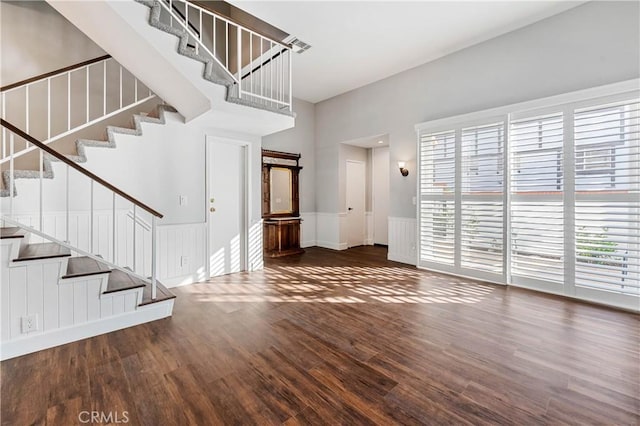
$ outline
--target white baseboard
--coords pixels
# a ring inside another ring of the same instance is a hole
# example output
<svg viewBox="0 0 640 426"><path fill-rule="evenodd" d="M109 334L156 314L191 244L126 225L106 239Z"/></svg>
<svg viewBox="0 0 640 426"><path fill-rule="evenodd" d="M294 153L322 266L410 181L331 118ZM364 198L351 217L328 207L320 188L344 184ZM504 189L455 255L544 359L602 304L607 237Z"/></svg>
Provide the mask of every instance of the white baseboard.
<svg viewBox="0 0 640 426"><path fill-rule="evenodd" d="M205 276L200 277L195 275L183 275L185 276L166 278L160 278L159 280L164 286L168 288L172 288L184 286L205 281L209 278Z"/></svg>
<svg viewBox="0 0 640 426"><path fill-rule="evenodd" d="M0 360L4 360L84 339L168 317L172 314L174 299L164 301L139 307L134 311L99 320L63 328L55 329L51 331L4 342L0 344Z"/></svg>
<svg viewBox="0 0 640 426"><path fill-rule="evenodd" d="M339 243L327 241L316 241L316 246L324 248L326 248L334 250L345 250L348 248L347 243Z"/></svg>

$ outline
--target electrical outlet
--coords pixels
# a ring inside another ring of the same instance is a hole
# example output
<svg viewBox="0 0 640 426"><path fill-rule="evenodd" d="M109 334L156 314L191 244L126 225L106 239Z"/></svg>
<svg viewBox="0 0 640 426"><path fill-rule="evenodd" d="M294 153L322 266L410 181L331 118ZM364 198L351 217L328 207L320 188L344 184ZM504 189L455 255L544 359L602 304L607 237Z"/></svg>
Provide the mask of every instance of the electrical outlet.
<svg viewBox="0 0 640 426"><path fill-rule="evenodd" d="M35 331L39 330L38 329L38 318L37 314L34 314L22 317L21 318L21 329L22 333L27 333Z"/></svg>
<svg viewBox="0 0 640 426"><path fill-rule="evenodd" d="M181 256L180 266L182 267L186 267L188 264L188 260L189 260L187 256Z"/></svg>

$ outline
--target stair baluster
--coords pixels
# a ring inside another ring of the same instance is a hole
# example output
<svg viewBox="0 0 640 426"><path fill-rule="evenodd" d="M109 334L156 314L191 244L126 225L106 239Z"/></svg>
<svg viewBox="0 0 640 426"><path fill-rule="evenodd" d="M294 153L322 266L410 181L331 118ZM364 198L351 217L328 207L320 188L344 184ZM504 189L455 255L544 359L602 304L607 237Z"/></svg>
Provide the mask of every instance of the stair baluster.
<svg viewBox="0 0 640 426"><path fill-rule="evenodd" d="M9 139L9 200L10 206L8 218L3 215L2 220L7 223L22 227L36 235L79 253L151 284L151 299L155 300L157 292L157 251L156 226L158 218L163 218L161 214L130 195L117 188L30 135L3 119L0 119L4 143L7 135ZM14 179L14 144L15 136L30 143L34 149L39 149L39 168L37 172L38 184L38 221L37 228L33 226L26 226L17 220L14 213L14 199L16 195ZM43 185L45 174L49 177L53 174L50 158L64 163L66 167L65 192L64 198L66 228L64 234L65 241L45 233L44 212L44 189ZM87 251L79 248L77 242L74 246L70 240L70 168L74 169L90 181L89 208L89 245ZM111 229L112 257L110 262L96 254L95 238L94 234L96 191L95 193L95 182L111 192L111 203L112 225ZM132 216L133 228L131 254L133 271L118 265L117 258L118 235L117 222L117 197L132 203L133 209ZM145 261L139 262L138 255L137 227L141 220L138 208L151 215L151 262L150 278L146 278L148 265Z"/></svg>
<svg viewBox="0 0 640 426"><path fill-rule="evenodd" d="M126 101L123 96L125 81L123 67L110 56L106 55L5 86L0 88L1 107L2 119L20 123L24 119L24 129L27 134L32 134L32 129L37 129L36 122L47 123L40 137L46 145L70 134L152 99L155 95L147 88L146 95L139 93L139 80L132 75L134 87L134 99ZM108 91L107 82L110 76L109 67L116 69L111 64L117 66L119 91ZM24 146L16 147L12 156L19 157L36 149L25 141ZM66 88L64 95L52 97L52 85L64 82ZM102 82L101 88L92 88L91 82L95 80L96 75L91 75L91 70L100 70ZM73 81L83 77L85 81L81 91L76 88L72 91ZM4 143L1 153L0 165L10 160ZM59 115L55 116L52 107L52 101L59 108L66 112L66 117ZM92 103L95 116L95 104L100 105L101 111L97 117L91 117ZM85 114L75 110L84 102ZM111 111L107 101L111 95L113 99ZM38 96L40 84L46 93ZM8 112L14 112L11 117L6 116ZM42 105L42 112L37 111ZM80 123L73 123L79 119ZM7 139L3 135L3 141Z"/></svg>
<svg viewBox="0 0 640 426"><path fill-rule="evenodd" d="M152 8L151 17L151 25L182 38L187 48L182 54L207 62L214 62L225 76L216 76L214 71L212 77L205 77L213 80L223 80L220 84L232 84L233 97L274 109L292 112L292 75L291 46L263 36L212 11L185 0L135 0ZM225 35L217 34L218 22L224 23ZM224 52L218 52L218 44L224 44ZM236 59L230 63L230 59L234 54Z"/></svg>

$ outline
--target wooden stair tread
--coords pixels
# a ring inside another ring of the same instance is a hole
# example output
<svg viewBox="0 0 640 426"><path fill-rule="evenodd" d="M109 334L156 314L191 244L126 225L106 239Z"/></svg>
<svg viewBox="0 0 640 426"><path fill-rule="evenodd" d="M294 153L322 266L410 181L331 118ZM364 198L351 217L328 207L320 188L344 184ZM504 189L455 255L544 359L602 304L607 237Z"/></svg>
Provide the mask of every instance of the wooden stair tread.
<svg viewBox="0 0 640 426"><path fill-rule="evenodd" d="M103 274L112 272L112 270L105 264L96 260L86 256L80 257L73 257L69 259L66 274L61 278L70 278Z"/></svg>
<svg viewBox="0 0 640 426"><path fill-rule="evenodd" d="M106 291L103 293L106 294L121 291L138 288L145 287L146 282L131 275L125 272L118 270L112 270L112 272L110 273Z"/></svg>
<svg viewBox="0 0 640 426"><path fill-rule="evenodd" d="M37 243L35 244L28 244L21 250L17 258L13 260L14 262L45 259L64 257L70 257L71 253L69 249L56 243Z"/></svg>
<svg viewBox="0 0 640 426"><path fill-rule="evenodd" d="M139 306L142 306L160 302L176 298L174 294L158 281L156 281L156 298L154 301L151 297L151 283L148 283L145 287L143 291L143 299Z"/></svg>
<svg viewBox="0 0 640 426"><path fill-rule="evenodd" d="M23 238L26 236L26 230L25 232L22 228L16 227L3 227L1 228L0 229L0 239Z"/></svg>

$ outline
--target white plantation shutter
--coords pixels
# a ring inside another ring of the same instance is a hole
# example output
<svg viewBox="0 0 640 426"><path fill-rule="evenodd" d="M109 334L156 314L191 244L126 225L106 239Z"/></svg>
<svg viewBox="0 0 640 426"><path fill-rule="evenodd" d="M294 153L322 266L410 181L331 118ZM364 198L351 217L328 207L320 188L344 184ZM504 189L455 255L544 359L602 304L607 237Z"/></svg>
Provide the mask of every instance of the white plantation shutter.
<svg viewBox="0 0 640 426"><path fill-rule="evenodd" d="M461 233L460 250L461 267L478 270L482 270L502 275L503 269L503 224L504 152L505 134L504 123L500 123L462 129L461 140L462 169L461 174Z"/></svg>
<svg viewBox="0 0 640 426"><path fill-rule="evenodd" d="M417 125L419 142L418 266L495 282L512 284L635 309L640 306L640 91L625 83L623 90L607 91L611 87L594 89L586 96L581 92Z"/></svg>
<svg viewBox="0 0 640 426"><path fill-rule="evenodd" d="M560 113L551 115L523 119L510 122L510 137L511 169L510 180L511 210L511 272L513 279L517 281L519 277L550 282L564 282L564 220L563 197L564 186L563 167L563 115Z"/></svg>
<svg viewBox="0 0 640 426"><path fill-rule="evenodd" d="M451 265L454 263L454 220L455 208L454 204L455 184L455 131L448 131L439 133L422 135L420 142L420 230L421 260Z"/></svg>
<svg viewBox="0 0 640 426"><path fill-rule="evenodd" d="M639 117L640 102L636 100L610 105L597 106L576 110L574 114L574 141L576 195L575 210L575 282L576 286L594 288L638 295L640 267L640 152Z"/></svg>

